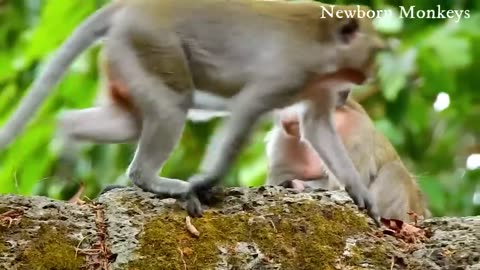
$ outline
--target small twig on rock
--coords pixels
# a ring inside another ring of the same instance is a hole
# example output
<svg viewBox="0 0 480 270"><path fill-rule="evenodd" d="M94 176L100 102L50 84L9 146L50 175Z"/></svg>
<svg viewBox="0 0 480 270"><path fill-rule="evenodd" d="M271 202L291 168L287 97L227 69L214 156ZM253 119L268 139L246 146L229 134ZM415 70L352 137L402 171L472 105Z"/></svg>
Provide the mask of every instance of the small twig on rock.
<svg viewBox="0 0 480 270"><path fill-rule="evenodd" d="M85 267L88 269L95 269L108 270L112 269L111 263L114 259L112 254L110 248L107 243L108 236L107 231L107 227L105 219L103 207L99 204L95 202L87 202L87 204L94 213L95 215L95 223L97 231L96 235L96 239L90 248L77 250L78 254L81 254L87 256L87 262Z"/></svg>
<svg viewBox="0 0 480 270"><path fill-rule="evenodd" d="M181 260L182 260L184 268L184 270L187 270L187 265L185 260L184 259L184 254L182 250L180 249L182 248L177 248L178 252L179 250Z"/></svg>
<svg viewBox="0 0 480 270"><path fill-rule="evenodd" d="M186 224L186 227L189 232L196 237L199 237L200 235L200 233L194 226L191 222L191 219L188 215L185 220Z"/></svg>
<svg viewBox="0 0 480 270"><path fill-rule="evenodd" d="M276 234L277 233L278 233L277 229L272 219L269 219L270 222Z"/></svg>
<svg viewBox="0 0 480 270"><path fill-rule="evenodd" d="M78 254L79 251L81 250L80 247L83 242L86 238L87 237L82 236L82 238L77 245L75 249L75 258L77 258Z"/></svg>
<svg viewBox="0 0 480 270"><path fill-rule="evenodd" d="M13 225L15 225L19 223L24 213L23 210L17 209L13 210L10 210L4 213L0 214L0 225L9 228Z"/></svg>
<svg viewBox="0 0 480 270"><path fill-rule="evenodd" d="M413 217L414 221L414 225L417 226L418 224L418 218L419 218L417 214L415 212L411 211L407 213L409 216Z"/></svg>
<svg viewBox="0 0 480 270"><path fill-rule="evenodd" d="M82 199L81 201L81 197L85 189L85 187L83 183L80 183L79 189L77 191L68 201L69 203L74 204L83 204L85 203Z"/></svg>

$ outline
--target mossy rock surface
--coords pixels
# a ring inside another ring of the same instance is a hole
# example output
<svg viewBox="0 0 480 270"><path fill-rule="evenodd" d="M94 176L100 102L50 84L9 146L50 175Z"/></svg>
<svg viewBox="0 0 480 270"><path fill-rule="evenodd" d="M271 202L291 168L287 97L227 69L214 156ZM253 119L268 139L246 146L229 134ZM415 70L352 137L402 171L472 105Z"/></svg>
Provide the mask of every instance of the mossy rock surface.
<svg viewBox="0 0 480 270"><path fill-rule="evenodd" d="M214 269L217 265L225 264L238 268L246 265L245 258L238 249L243 243L247 243L257 250L266 262L277 264L284 269L326 269L335 265L335 260L345 247L345 242L348 237L370 230L364 220L351 211L337 211L329 207L321 206L309 200L301 203L263 209L263 213L253 213L247 211L226 216L212 212L207 212L203 218L195 220L194 224L201 234L197 239L185 230L185 217L183 212L173 210L168 211L146 223L145 230L140 239L140 248L139 252L143 258L130 264L133 269L154 269L158 265L165 265L166 269L183 269L183 260L188 265L195 265L195 269ZM222 253L230 255L228 260L222 261Z"/></svg>
<svg viewBox="0 0 480 270"><path fill-rule="evenodd" d="M134 188L127 188L111 191L99 197L95 202L79 205L56 201L40 197L0 196L0 269L104 269L97 266L103 265L111 269L213 269L217 270L246 269L444 269L479 269L480 255L480 217L450 218L436 218L419 223L433 233L430 239L416 244L407 244L391 236L383 236L370 219L358 211L345 192L325 192L297 193L278 187L263 187L259 188L226 188L222 203L205 211L204 217L191 220L200 233L198 238L189 233L185 222L186 213L181 202L171 199L162 199ZM105 252L103 257L97 254L99 243Z"/></svg>
<svg viewBox="0 0 480 270"><path fill-rule="evenodd" d="M192 223L200 233L200 237L195 237L186 230L185 219L186 215L180 204L172 200L152 201L150 195L123 191L122 198L112 194L108 201L117 201L119 205L110 205L106 211L115 209L117 215L125 215L114 220L114 225L124 229L126 225L123 221L129 214L137 217L129 220L142 220L141 224L129 224L134 228L131 233L135 235L135 251L131 255L131 259L123 265L128 269L157 269L161 265L163 269L188 269L241 269L251 267L251 269L335 269L344 263L340 258L345 250L347 240L365 236L367 232L372 232L370 221L351 204L345 194L329 193L291 193L279 188L263 187L255 189L245 189L233 188L226 191L224 204L206 210L203 218L193 219ZM358 253L357 258L368 263L373 260L360 258L362 254ZM386 256L383 252L380 256Z"/></svg>
<svg viewBox="0 0 480 270"><path fill-rule="evenodd" d="M83 269L86 263L83 255L78 253L77 249L87 248L96 235L95 223L89 207L68 204L39 197L28 198L8 196L2 196L0 202L0 217L3 217L0 226L0 269L50 270L61 269L70 270Z"/></svg>

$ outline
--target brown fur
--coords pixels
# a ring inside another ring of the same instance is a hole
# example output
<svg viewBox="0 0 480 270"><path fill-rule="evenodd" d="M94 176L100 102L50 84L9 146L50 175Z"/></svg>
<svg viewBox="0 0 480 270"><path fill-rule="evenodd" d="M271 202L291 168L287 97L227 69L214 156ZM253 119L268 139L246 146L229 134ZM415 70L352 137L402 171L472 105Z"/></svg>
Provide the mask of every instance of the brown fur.
<svg viewBox="0 0 480 270"><path fill-rule="evenodd" d="M378 206L380 216L387 218L395 218L410 222L414 219L407 212L413 212L420 216L429 217L430 213L423 194L418 186L415 178L404 165L391 143L386 139L384 135L377 131L368 115L361 105L349 97L343 106L337 107L335 114L335 127L345 147L356 167L360 172L365 185L369 188ZM329 189L341 188L335 177L328 173L321 159L313 150L308 143L300 139L302 135L299 128L300 122L299 113L287 111L279 112L281 129L272 130L268 140L269 175L267 183L271 185L280 184L302 190L313 181L319 182L322 187ZM297 181L305 181L304 185ZM287 183L294 180L293 184Z"/></svg>

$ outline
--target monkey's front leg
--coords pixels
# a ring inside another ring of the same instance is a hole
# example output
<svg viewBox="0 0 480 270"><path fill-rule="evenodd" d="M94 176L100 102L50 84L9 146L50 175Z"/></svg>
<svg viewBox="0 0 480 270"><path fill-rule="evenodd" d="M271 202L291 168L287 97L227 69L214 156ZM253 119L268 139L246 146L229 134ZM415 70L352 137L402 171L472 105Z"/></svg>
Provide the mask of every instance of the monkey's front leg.
<svg viewBox="0 0 480 270"><path fill-rule="evenodd" d="M249 135L253 125L256 121L258 115L264 111L248 109L250 112L240 112L239 110L232 111L231 118L227 120L225 124L219 132L212 137L212 142L207 149L206 156L203 161L201 167L202 174L193 175L189 180L191 184L191 193L188 200L187 209L190 216L197 217L202 215L201 203L209 205L213 203L214 193L211 189L220 182L233 162ZM256 113L249 113L253 111Z"/></svg>
<svg viewBox="0 0 480 270"><path fill-rule="evenodd" d="M187 206L187 210L190 216L197 217L202 215L201 203L210 204L213 197L212 192L212 188L220 183L245 143L249 136L253 127L260 116L274 108L284 105L295 92L291 90L297 88L274 88L270 86L266 87L257 84L250 88L243 90L232 104L232 112L231 116L226 122L220 131L212 138L212 142L207 149L206 156L203 161L201 168L202 174L195 175L190 178L191 190Z"/></svg>
<svg viewBox="0 0 480 270"><path fill-rule="evenodd" d="M301 132L320 156L323 161L335 177L344 185L347 192L359 208L366 208L369 214L378 225L379 223L379 217L376 205L369 191L361 180L360 176L335 130L332 118L333 107L329 103L330 97L326 96L323 99L323 104L320 106L314 102L310 102L301 122Z"/></svg>

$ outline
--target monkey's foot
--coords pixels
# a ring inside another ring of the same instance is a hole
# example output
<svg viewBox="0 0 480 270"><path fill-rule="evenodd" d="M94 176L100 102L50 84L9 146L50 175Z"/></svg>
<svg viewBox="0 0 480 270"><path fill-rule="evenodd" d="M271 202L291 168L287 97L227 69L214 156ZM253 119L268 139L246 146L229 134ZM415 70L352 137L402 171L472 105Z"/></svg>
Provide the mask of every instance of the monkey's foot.
<svg viewBox="0 0 480 270"><path fill-rule="evenodd" d="M105 187L100 193L100 195L101 195L115 189L122 188L124 188L128 186L120 185L109 185Z"/></svg>

